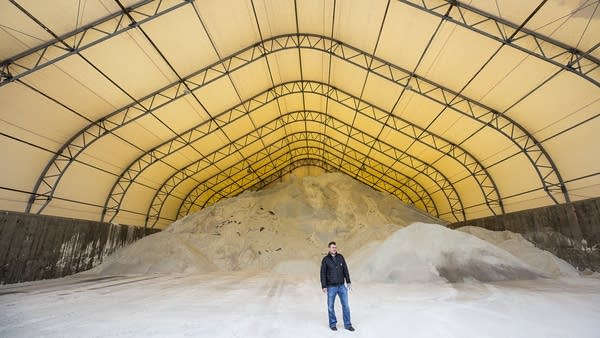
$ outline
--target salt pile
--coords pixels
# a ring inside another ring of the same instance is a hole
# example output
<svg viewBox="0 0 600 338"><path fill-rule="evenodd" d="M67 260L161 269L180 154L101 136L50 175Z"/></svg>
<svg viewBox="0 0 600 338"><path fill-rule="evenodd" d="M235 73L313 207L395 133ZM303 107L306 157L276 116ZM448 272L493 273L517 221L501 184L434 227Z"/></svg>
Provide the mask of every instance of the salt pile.
<svg viewBox="0 0 600 338"><path fill-rule="evenodd" d="M415 208L406 205L393 196L376 191L341 173L332 173L319 176L292 180L258 192L246 192L236 197L221 201L174 223L162 232L154 234L118 251L91 272L106 274L160 273L186 272L235 271L241 270L260 271L274 269L283 273L291 273L295 269L314 274L314 266L325 253L327 243L334 238L342 243L344 248L357 248L370 241L383 239L402 226L415 222L437 222L437 220ZM288 260L294 260L297 264L291 266Z"/></svg>
<svg viewBox="0 0 600 338"><path fill-rule="evenodd" d="M519 246L515 246L515 255L489 242L469 234L465 231L456 231L434 224L414 223L396 232L381 243L374 242L353 255L349 262L354 264L354 273L358 280L384 282L431 282L442 281L459 282L474 280L486 282L504 280L530 279L549 276L555 273L554 266L550 273L538 266L528 264L517 256L523 256ZM482 238L489 234L482 233ZM538 256L546 256L538 252ZM526 257L531 251L525 252Z"/></svg>
<svg viewBox="0 0 600 338"><path fill-rule="evenodd" d="M451 230L435 223L440 221L400 201L391 195L378 192L343 174L331 173L315 177L297 178L258 192L246 192L236 197L221 201L174 223L163 231L146 237L118 251L89 272L104 275L162 273L206 273L216 271L270 271L281 274L294 274L309 277L317 277L320 261L330 240L335 240L343 253L348 257L353 279L391 282L489 280L520 279L568 274L574 271L569 265L548 253L538 249L525 240L501 241L492 235L472 229Z"/></svg>
<svg viewBox="0 0 600 338"><path fill-rule="evenodd" d="M579 274L573 266L549 252L538 248L532 243L527 240L520 234L509 231L495 231L473 226L465 226L457 229L457 230L477 237L483 240L491 243L509 252L530 266L535 267L541 270L547 275L554 277L565 276L579 276Z"/></svg>

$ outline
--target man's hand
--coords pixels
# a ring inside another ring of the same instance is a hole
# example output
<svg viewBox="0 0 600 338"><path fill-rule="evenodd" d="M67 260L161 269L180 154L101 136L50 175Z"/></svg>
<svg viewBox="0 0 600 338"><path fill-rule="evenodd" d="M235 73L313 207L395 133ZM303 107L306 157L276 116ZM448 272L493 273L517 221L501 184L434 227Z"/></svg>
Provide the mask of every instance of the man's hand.
<svg viewBox="0 0 600 338"><path fill-rule="evenodd" d="M322 288L323 293L327 293L327 288Z"/></svg>
<svg viewBox="0 0 600 338"><path fill-rule="evenodd" d="M351 283L347 283L346 286L347 290L350 291L352 290Z"/></svg>

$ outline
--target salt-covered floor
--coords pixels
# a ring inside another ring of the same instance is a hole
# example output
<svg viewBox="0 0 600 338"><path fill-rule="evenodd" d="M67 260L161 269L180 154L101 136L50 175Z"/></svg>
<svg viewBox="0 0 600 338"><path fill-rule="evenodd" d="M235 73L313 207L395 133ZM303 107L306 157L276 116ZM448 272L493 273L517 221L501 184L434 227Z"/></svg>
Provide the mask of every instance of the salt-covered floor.
<svg viewBox="0 0 600 338"><path fill-rule="evenodd" d="M211 273L191 275L152 275L101 277L78 275L55 280L0 286L0 337L72 336L77 337L120 337L124 336L157 337L199 336L206 337L454 337L600 337L600 277L590 277L483 283L478 282L407 284L356 283L349 299L356 332L345 331L331 332L327 326L325 297L321 292L317 279L306 279L295 276L237 273ZM338 302L338 327L342 327Z"/></svg>

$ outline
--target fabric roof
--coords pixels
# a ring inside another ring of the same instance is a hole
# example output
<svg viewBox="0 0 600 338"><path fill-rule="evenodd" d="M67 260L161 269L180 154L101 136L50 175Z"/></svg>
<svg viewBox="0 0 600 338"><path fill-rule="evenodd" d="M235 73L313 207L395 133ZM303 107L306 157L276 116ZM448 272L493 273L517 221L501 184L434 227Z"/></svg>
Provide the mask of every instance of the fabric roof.
<svg viewBox="0 0 600 338"><path fill-rule="evenodd" d="M1 148L0 209L163 227L178 218L224 198L264 186L296 168L310 166L339 171L450 222L600 196L600 162L597 148L600 143L600 1L582 0L547 1L295 0L142 0L59 0L55 1L11 0L0 3L0 109Z"/></svg>

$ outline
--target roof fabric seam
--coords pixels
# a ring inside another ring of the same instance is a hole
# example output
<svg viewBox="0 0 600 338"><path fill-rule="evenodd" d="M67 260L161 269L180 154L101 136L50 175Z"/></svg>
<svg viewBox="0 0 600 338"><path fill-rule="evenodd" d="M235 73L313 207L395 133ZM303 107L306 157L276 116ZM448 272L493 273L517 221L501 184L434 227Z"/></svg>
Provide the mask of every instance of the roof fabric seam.
<svg viewBox="0 0 600 338"><path fill-rule="evenodd" d="M430 89L430 87L431 83L429 81L416 77L414 78L418 80L419 87L418 85L418 91L414 87L413 89L421 94L425 95L429 94L428 98L435 99L434 94L436 94L431 92L433 92L436 87L434 87L434 89ZM345 53L343 48L348 48L352 50L357 50L352 47L344 44L340 42L335 42L339 44L336 45L332 43L331 42L332 48L328 48L333 52L331 53ZM314 45L319 45L319 46L323 45L322 49L326 50L325 44L327 44L322 40L327 39L323 37L308 35L309 37L313 37L321 40L321 42L315 43L314 41L306 40L305 44L316 46ZM179 90L175 93L173 100L178 98L185 94L186 93L182 90L177 89ZM128 109L133 109L136 107L126 107L110 115L108 116L113 117L111 116L120 112L126 112L130 111ZM483 117L488 118L486 115L487 115L491 116L493 111L489 111L491 112L485 113L481 116L470 116L471 118L475 118L475 119ZM510 128L510 125L505 125L502 127L509 127L507 128L511 133L515 133L515 129L514 128ZM288 43L292 43L295 47L296 40L294 40L286 39ZM451 91L444 88L440 88L442 94L446 91L450 93L452 93ZM252 49L258 47L256 46L251 46L241 51L247 51L248 49ZM253 52L251 53L255 56L251 59L255 60L258 59L258 54L254 55L256 54ZM476 111L472 111L469 113L464 113L463 111L463 114L468 115L474 115ZM271 49L275 45L274 40L275 39L271 39ZM393 67L395 69L402 69L398 67L388 64L389 67ZM134 118L138 118L142 115L138 115L137 117L133 116L131 120L136 119ZM332 50L334 45L336 46L337 52ZM397 83L399 82L397 81L402 81L402 79L398 80L397 79L393 81ZM151 107L150 110L157 109L157 107ZM202 70L206 71L211 68L209 67ZM475 104L479 106L483 106L480 104L472 102ZM495 120L497 121L492 120L492 122L499 123L499 121ZM196 85L197 88L193 90L195 90L200 87L200 85ZM265 51L270 49L263 47ZM166 89L162 88L164 89L159 90L158 93ZM282 46L287 46L286 44L282 44ZM447 95L442 95L442 97L444 97ZM452 108L454 109L459 110L454 107ZM381 74L377 74L382 76L384 76ZM177 83L173 85L178 85L178 83ZM148 97L144 99L148 100ZM460 105L460 102L456 103ZM129 120L125 122L130 122L130 120ZM340 56L336 54L335 56ZM294 47L290 47L288 48L292 48ZM191 77L190 75L188 79ZM95 127L97 126L93 126L91 127ZM259 56L262 57L262 55ZM169 88L169 86L166 87ZM143 98L142 101L144 100ZM513 141L514 143L514 138ZM89 142L88 145L90 144ZM41 177L42 178L43 174Z"/></svg>
<svg viewBox="0 0 600 338"><path fill-rule="evenodd" d="M251 4L252 10L256 25L259 35L261 44L264 44L264 38L258 18L256 11L255 5L253 0L251 0ZM267 66L270 81L272 86L275 87L275 83L272 71L270 64L269 59L265 53L264 59ZM278 113L281 117L282 114L282 110L279 98L276 98L276 104ZM288 133L287 129L284 125L284 132L287 136ZM268 16L268 12L266 8L266 4L262 3L265 7L265 11ZM291 152L291 149L288 145L288 148ZM279 69L279 64L278 67Z"/></svg>
<svg viewBox="0 0 600 338"><path fill-rule="evenodd" d="M112 195L115 194L122 197L127 188L123 189L127 181L138 176L145 169L140 169L141 165L149 166L152 161L168 155L170 151L174 152L183 147L188 143L195 142L207 135L214 129L213 124L218 123L219 119L223 114L230 115L225 119L226 125L244 116L238 113L235 107L218 115L216 121L206 121L182 134L188 141L184 143L178 144L179 148L175 148L171 143L177 140L168 141L150 151L146 155L131 163L115 185L118 191L112 190L108 198L112 199ZM458 161L478 181L480 186L490 185L491 191L482 192L488 202L492 204L499 199L497 189L479 162L465 150L442 138L432 133L428 133L418 141L437 150ZM316 82L306 82L295 88L292 82L286 85L290 88L278 94L279 89L274 89L266 92L267 97L256 100L261 94L247 101L257 101L250 111L257 109L266 102L272 101L278 98L301 90L329 97L343 104L352 96L336 88L332 88L324 84ZM394 117L390 126L406 136L414 138L419 128L399 117ZM371 116L365 112L367 108L372 107L370 103L363 102L360 114L382 123L375 113ZM119 203L107 207L113 212L118 210ZM426 142L430 137L432 139L433 145ZM208 129L198 127L208 124ZM310 83L314 83L315 89L310 88ZM194 131L198 137L192 139ZM490 198L493 192L496 197ZM167 151L160 150L163 146ZM471 168L473 163L476 168ZM458 160L464 157L464 161ZM467 162L467 158L473 159ZM408 128L409 132L403 131ZM381 109L374 107L370 109ZM353 109L354 106L347 106ZM478 178L484 176L481 180Z"/></svg>
<svg viewBox="0 0 600 338"><path fill-rule="evenodd" d="M201 16L199 11L196 6L196 4L192 2L192 6L197 17L212 47L218 58L218 59L222 59L221 55L204 21ZM225 72L241 104L242 100L243 101L238 89L235 84L231 76L231 72ZM249 114L248 114L251 124L256 128L255 124ZM224 133L227 139L231 142L228 135ZM242 154L239 153L243 161L245 161ZM251 165L249 162L248 164L250 167Z"/></svg>
<svg viewBox="0 0 600 338"><path fill-rule="evenodd" d="M422 163L417 167L414 166L414 162L421 162L415 158L405 158L402 163L407 166L418 172L425 177L429 179L437 185L447 198L450 208L456 212L456 206L462 204L453 185L443 174L433 167L429 167ZM298 135L306 134L307 137L310 136L317 139L320 137L326 138L331 141L339 141L321 133L312 131L310 132L298 132L288 135L289 138L295 137L298 138ZM390 159L394 159L394 152L388 153L384 150L380 153ZM266 150L261 149L250 156L254 156ZM192 167L203 159L191 164L187 168ZM360 139L355 136L350 136L359 142ZM223 173L218 173L211 176L214 177ZM350 149L357 153L361 153L353 149ZM287 141L288 140L283 138L279 140ZM454 214L458 220L459 215ZM196 170L192 170L192 173L196 173ZM282 123L280 121L278 129ZM276 140L274 145L278 145Z"/></svg>
<svg viewBox="0 0 600 338"><path fill-rule="evenodd" d="M200 184L191 190L186 197L181 203L177 213L179 218L185 216L193 205L197 205L197 201L199 198L201 193L209 191L213 191L213 195L219 194L223 197L226 197L220 192L215 192L212 188L208 188L204 190L200 190ZM305 146L301 146L296 148L291 152L286 152L279 156L278 158L286 156L292 158L298 156L306 155L310 155L310 151L307 151L307 149L314 149L317 153L323 149L320 147L312 147L306 148ZM355 171L344 168L343 163L339 155L335 155L331 150L327 150L322 154L327 154L340 160L338 166L339 169L343 171L347 169L346 173L350 174ZM287 136L291 138L296 138L294 141L290 142L291 144L296 143L302 143L306 141L300 136L305 136L306 132L295 132L297 133ZM395 195L398 193L408 196L400 188L390 194ZM374 186L372 182L368 182L363 176L360 180L366 184L370 186ZM155 214L157 216L151 215L147 218L150 220L156 220L157 218L161 218L159 214ZM258 169L265 169L274 170L278 167L268 168L268 166L264 166ZM212 176L211 178L216 179L220 179L219 175L222 173L219 173ZM313 137L313 134L317 134L317 136L324 138L322 134L317 133L313 133L308 135ZM307 154L294 155L294 153L300 152L298 151L303 151ZM287 142L285 137L276 142ZM435 202L431 199L432 206L437 209ZM420 199L427 208L428 204L424 200ZM327 142L321 140L319 143L323 143L327 146ZM243 167L237 172L244 172ZM342 145L341 143L338 143L338 148ZM251 175L256 173L249 173L247 176ZM225 190L231 186L228 186L224 188ZM353 168L358 168L355 164ZM338 153L341 151L337 148ZM244 188L240 188L243 192ZM273 143L276 145L279 143ZM225 177L229 177L226 174ZM324 157L326 156L322 155Z"/></svg>
<svg viewBox="0 0 600 338"><path fill-rule="evenodd" d="M160 188L156 190L151 206L160 206L161 202L153 202L157 199L163 198L163 201L182 181L207 167L201 168L196 165L204 161L210 165L215 160L200 159L177 172L164 181ZM338 124L343 124L343 122L332 117L327 117L323 112L308 112L299 110L301 111L289 112L284 117L289 120L285 120L281 117L278 117L260 127L265 129L269 132L262 135L267 136L268 135L289 123L305 120L307 120L304 115L311 114L315 114L319 115L320 121L316 119L312 121L318 121L323 124L326 124L334 121ZM242 146L245 147L252 143L246 144L250 136L242 136L235 141L243 140ZM180 177L180 172L189 171L184 178ZM212 153L219 153L222 148L217 149ZM386 166L384 164L376 160L373 161L379 162L382 168ZM174 183L172 182L176 177L179 182ZM165 193L162 189L169 189L169 191ZM256 138L253 138L251 143L256 142ZM257 151L260 152L264 152L266 148ZM274 127L267 127L271 124L274 124ZM331 128L337 127L332 123ZM380 172L383 177L386 173ZM352 150L356 152L353 148ZM193 167L193 169L188 168Z"/></svg>
<svg viewBox="0 0 600 338"><path fill-rule="evenodd" d="M143 35L168 66L178 79L180 83L184 84L185 89L203 109L212 120L213 117L202 102L198 98L195 93L192 92L189 86L175 69L158 47L141 26L131 15L129 11L125 8L119 0L115 0L121 9L131 21L131 25L135 26ZM177 138L181 138L180 134L176 132L155 115L151 113L158 121L174 133ZM210 35L199 15L198 18L205 29L205 31L210 41L212 42ZM228 135L222 130L217 123L217 128L222 131L224 136L231 142ZM199 155L203 156L201 152L192 145L189 146L196 151ZM106 209L104 209L102 218L103 220ZM215 46L215 51L218 56L218 52ZM185 143L185 139L181 140ZM240 153L240 156L244 157ZM193 6L194 10L195 6Z"/></svg>
<svg viewBox="0 0 600 338"><path fill-rule="evenodd" d="M115 85L131 98L135 101L129 107L134 109L136 105L143 108L142 114L134 117L134 119L129 120L125 120L120 124L115 124L115 120L118 123L118 119L101 119L92 123L92 129L85 129L81 131L81 134L77 134L70 140L81 141L76 137L80 135L83 139L82 143L83 147L79 144L66 144L61 148L68 156L69 161L63 161L60 155L64 155L61 151L55 153L55 157L52 162L48 163L42 174L36 183L36 187L32 194L28 207L28 211L39 196L41 201L45 199L46 202L38 212L41 213L54 194L55 190L59 183L63 175L69 167L72 161L77 161L77 156L82 153L90 145L96 140L108 133L118 137L120 136L110 133L113 131L147 114L155 115L152 112L154 108L145 108L142 100L139 101L128 94L115 83L113 82ZM532 165L536 170L544 186L543 187L551 198L554 198L553 194L558 188L564 192L564 195L568 203L569 199L565 187L559 172L550 156L541 145L542 142L538 142L530 133L515 122L510 125L506 125L504 121L500 121L498 116L494 116L477 131L490 127L496 129L498 132L512 141L518 146L523 149L523 153L528 157ZM434 15L437 15L440 10L447 10L448 14L454 7L458 9L462 22L460 23L457 18L448 17L448 20L460 26L466 27L467 24L470 29L477 31L482 29L480 25L470 25L465 18L462 11L468 11L471 13L479 15L495 22L498 29L502 28L504 30L508 27L516 28L516 25L501 18L495 18L494 16L470 6L456 1L449 1L447 5L443 4L436 7L427 7L428 5L424 2L418 4L414 1L398 0L399 2L411 5L413 7L417 7L422 6L422 10ZM569 70L576 73L580 72L584 75L591 74L592 70L597 69L597 65L598 61L591 54L600 44L599 43L585 53L571 47L567 52L572 53L571 61L564 67L561 67L560 71L565 70ZM504 38L503 44L520 50L520 48L526 48L519 45L515 45L516 42L527 37L525 34L532 35L543 57L546 57L542 49L538 40L551 44L555 40L522 28L526 25L522 23L508 39L505 33L500 35L503 40ZM287 44L274 51L297 48L300 61L300 68L302 66L301 48L319 49L314 47L321 43L319 40L315 45L310 45L316 41L311 39L311 35L307 34L300 34L298 23L298 13L296 0L294 2L296 21L296 34L289 34L291 43L298 46L287 47ZM145 18L149 21L182 6L187 3L192 3L195 9L195 5L193 1L185 1L182 3L177 3L177 6L169 7L168 8L163 6L161 1L156 1L148 0L134 5L140 7L148 5L152 11L144 13L148 8L146 6L140 13L144 14ZM75 38L78 34L82 35L77 45L73 48L64 41L67 39L62 39L51 32L54 36L57 43L60 42L64 47L63 49L68 52L67 55L61 56L61 59L73 54L80 54L79 45L85 41L83 36L87 30L92 28L97 22L97 21L91 24L87 24L80 28L75 29L80 32L74 35ZM3 63L1 69L6 69L6 72L2 76L1 81L7 80L14 81L16 77L12 77L9 66L10 68L15 64ZM268 61L267 55L274 52L273 50L269 51L265 46L265 41L263 38L261 33L260 47L264 50L259 58L263 57ZM440 96L447 106L452 106L452 100L447 100L447 93L452 94L452 92L442 87ZM583 70L586 66L581 64L582 60L589 60L590 58L594 59L596 63L596 68ZM187 92L193 95L194 91L189 89L188 85L193 82L188 80L188 78L181 78L177 85L182 85L187 88ZM106 34L110 34L110 36L106 36L100 41L94 42L94 44L99 43L117 35L117 31L121 25L117 25L114 32L103 32ZM367 72L367 78L372 71L375 75L383 76L377 73L372 68L373 58L365 65ZM419 88L417 91L422 95L436 102L432 97L426 95L438 89L431 90ZM125 9L122 5L122 11L111 15L113 20L118 16L122 14L122 16L127 15L130 8ZM334 53L333 48L334 41L330 38L332 51L322 51L329 54L330 58L334 56L342 58ZM113 81L103 73L86 59L84 58L89 64L97 70L111 82ZM47 193L40 193L40 189L47 185L51 190ZM34 21L47 30L49 29L40 22L37 18L30 16ZM306 111L305 94L304 90L300 92L303 99L303 106ZM446 154L437 159L434 163L443 158L447 155L460 162L457 156L453 156ZM42 56L45 56L43 51L42 55L37 59L35 67L39 65L42 60ZM391 75L391 81L396 83L402 86L402 78L399 82L395 80L393 75ZM233 86L235 87L229 71L227 71L223 74L228 76ZM420 85L427 84L432 84L426 79L422 78ZM308 135L308 129L307 124L309 120L304 119L305 131ZM236 142L229 140L229 147L236 147ZM19 77L29 74L19 73L15 80L20 81ZM364 164L368 158L369 153L368 152L361 162ZM46 47L36 47L38 51L43 50L44 52L49 45ZM135 25L131 26L142 28L138 25L143 21L137 22L134 21ZM179 93L176 93L172 101L180 98ZM167 128L171 129L177 137L182 136L178 133L174 132L169 126L165 124ZM260 33L260 27L256 16L256 12L254 12L257 25ZM485 36L494 39L498 38L487 34L481 33ZM472 116L469 116L479 121L481 121L475 117L475 112L471 111ZM389 69L399 68L392 64L389 64ZM408 84L414 72L410 72L407 83ZM10 0L14 5L20 8L23 8L14 1ZM122 108L126 117L129 109ZM253 120L252 123L255 131L258 129ZM279 116L284 116L280 108L279 110ZM261 138L260 140L265 148L265 141ZM515 133L514 128L523 128ZM543 59L551 63L552 63L553 59ZM498 113L490 109L491 114L497 114ZM183 144L190 141L188 140L182 139ZM555 176L558 177L559 182L555 183ZM219 55L219 63L224 62ZM271 73L271 81L275 87L275 85ZM534 55L535 51L529 51L529 54ZM258 59L252 59L246 65ZM301 80L303 80L302 70L300 69L301 75ZM238 91L236 91L241 102L242 101ZM382 128L387 125L387 119L386 123L382 124ZM248 110L246 109L247 115L251 118ZM466 141L465 139L457 145L460 145ZM361 93L361 98L364 90L364 84ZM119 34L128 30L123 30L118 32ZM216 125L218 129L220 125L218 121ZM242 153L238 149L238 153L243 157ZM476 104L481 105L477 101L472 101ZM58 162L63 163L59 166L56 166ZM521 130L526 135L520 135ZM466 116L470 112L463 112ZM353 47L346 45L347 49ZM408 88L403 86L403 91ZM490 117L486 116L485 115L484 120ZM335 19L335 11L334 9L333 14ZM354 122L354 118L351 127L352 129ZM49 169L56 171L48 172ZM516 33L523 33L523 35L519 35ZM322 42L326 40L321 37ZM253 50L252 48L248 47L248 50ZM560 42L556 41L560 47ZM462 97L458 101L462 102ZM308 150L308 140L307 142L307 152ZM53 182L52 182L53 178L57 179ZM479 187L483 189L481 183ZM500 197L497 202L501 202ZM31 71L37 70L39 68L36 68ZM195 90L201 87L199 85ZM485 170L487 167L481 167ZM1 87L4 83L0 83ZM485 192L483 196L487 196ZM457 95L458 97L462 90ZM503 112L498 115L501 115L505 112ZM354 61L359 63L361 61ZM471 104L469 100L467 103ZM105 124L100 123L109 122ZM23 9L26 14L28 13ZM346 140L349 141L350 137ZM203 156L199 151L198 153ZM239 184L238 187L242 188ZM372 145L369 151L371 151ZM151 13L147 15L146 13ZM275 42L280 43L280 41ZM286 135L288 134L286 130Z"/></svg>
<svg viewBox="0 0 600 338"><path fill-rule="evenodd" d="M0 62L0 87L14 80L47 66L133 28L128 26L119 27L123 16L122 12L117 12L42 44ZM512 40L510 46L576 74L600 87L600 79L592 78L589 74L600 67L600 61L591 55L598 45L586 51L582 51L551 38L524 28L522 37ZM490 14L463 3L453 0L441 5L428 5L425 1L397 0L396 1L433 15L438 16L444 15L437 11L451 4L459 9L459 19L451 17L447 18L450 22L474 31L487 37L499 41L504 41L505 37L501 27L517 28L516 24ZM144 15L144 19L139 21L139 25L148 22L187 4L194 3L194 1L183 0L169 7L161 8L163 0L149 0L130 7L140 12L140 8L158 3L157 8ZM62 48L66 53L45 63L41 63L45 50L79 35L79 41L72 46ZM112 31L108 32L95 28L118 17L121 16L119 23ZM105 34L100 38L82 46L86 33L91 30ZM532 50L514 43L520 40L525 40L525 37L533 39L539 50ZM563 50L550 57L543 49L540 40L549 45L549 49L556 49ZM496 28L494 32L486 32L480 23L491 20ZM570 55L569 62L565 65L553 59L566 54ZM27 64L31 55L39 53L39 58L32 64ZM467 22L468 17L477 17L476 22ZM587 60L586 64L579 63L583 59ZM466 12L470 15L463 15L462 11Z"/></svg>

